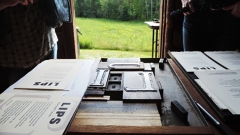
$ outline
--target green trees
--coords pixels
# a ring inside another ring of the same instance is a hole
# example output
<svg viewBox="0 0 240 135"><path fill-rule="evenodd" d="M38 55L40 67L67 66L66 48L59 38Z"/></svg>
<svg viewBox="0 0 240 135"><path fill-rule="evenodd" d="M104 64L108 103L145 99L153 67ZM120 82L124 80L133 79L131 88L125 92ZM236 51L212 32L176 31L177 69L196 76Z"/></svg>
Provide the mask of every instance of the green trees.
<svg viewBox="0 0 240 135"><path fill-rule="evenodd" d="M99 18L104 18L111 19L128 21L129 20L151 20L154 18L159 18L159 12L160 0L75 0L75 7L76 17L80 17Z"/></svg>

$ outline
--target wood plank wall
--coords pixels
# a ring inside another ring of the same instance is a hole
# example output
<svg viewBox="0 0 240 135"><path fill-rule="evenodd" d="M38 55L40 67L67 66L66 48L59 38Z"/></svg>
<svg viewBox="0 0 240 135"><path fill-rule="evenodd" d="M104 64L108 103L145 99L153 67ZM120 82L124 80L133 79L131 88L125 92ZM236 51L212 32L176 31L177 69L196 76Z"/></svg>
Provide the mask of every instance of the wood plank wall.
<svg viewBox="0 0 240 135"><path fill-rule="evenodd" d="M182 43L182 25L183 15L178 15L180 16L174 17L170 16L170 13L175 10L181 8L181 0L161 0L160 11L161 12L160 17L160 26L159 31L160 29L159 40L159 57L162 58L169 58L168 54L166 53L170 50L171 51L181 51L183 50Z"/></svg>
<svg viewBox="0 0 240 135"><path fill-rule="evenodd" d="M60 27L56 28L56 32L58 37L58 59L77 59L79 55L79 51L77 43L77 37L75 21L75 15L74 0L70 0L71 3L72 17L73 18L72 23L62 23L64 24Z"/></svg>

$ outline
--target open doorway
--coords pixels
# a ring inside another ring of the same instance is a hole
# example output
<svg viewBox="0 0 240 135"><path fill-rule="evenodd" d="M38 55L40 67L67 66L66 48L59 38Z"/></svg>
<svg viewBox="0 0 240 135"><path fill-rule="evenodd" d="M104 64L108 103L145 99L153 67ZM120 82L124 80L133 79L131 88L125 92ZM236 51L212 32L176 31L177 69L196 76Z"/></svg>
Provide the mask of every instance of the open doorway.
<svg viewBox="0 0 240 135"><path fill-rule="evenodd" d="M76 26L82 34L78 34L78 38L80 42L80 58L85 58L118 57L151 57L152 45L151 47L152 36L152 32L150 28L143 22L147 21L151 21L154 19L159 19L160 0L74 0L76 18Z"/></svg>

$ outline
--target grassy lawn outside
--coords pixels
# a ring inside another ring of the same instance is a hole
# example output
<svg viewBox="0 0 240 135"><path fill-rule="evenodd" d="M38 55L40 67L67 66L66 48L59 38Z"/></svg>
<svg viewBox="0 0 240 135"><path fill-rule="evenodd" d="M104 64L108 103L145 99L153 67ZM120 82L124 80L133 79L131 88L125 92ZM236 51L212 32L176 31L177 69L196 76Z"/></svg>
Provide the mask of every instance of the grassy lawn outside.
<svg viewBox="0 0 240 135"><path fill-rule="evenodd" d="M82 35L79 34L80 43L81 45L80 49L89 49L110 50L133 51L140 52L150 52L151 50L152 31L144 21L120 21L104 19L90 18L81 18L77 17L76 20L76 26L79 27L80 31L81 31Z"/></svg>
<svg viewBox="0 0 240 135"><path fill-rule="evenodd" d="M87 49L80 49L80 53L79 58L82 59L88 59L105 58L151 58L151 52L143 52L131 51L127 51L111 50L103 50Z"/></svg>

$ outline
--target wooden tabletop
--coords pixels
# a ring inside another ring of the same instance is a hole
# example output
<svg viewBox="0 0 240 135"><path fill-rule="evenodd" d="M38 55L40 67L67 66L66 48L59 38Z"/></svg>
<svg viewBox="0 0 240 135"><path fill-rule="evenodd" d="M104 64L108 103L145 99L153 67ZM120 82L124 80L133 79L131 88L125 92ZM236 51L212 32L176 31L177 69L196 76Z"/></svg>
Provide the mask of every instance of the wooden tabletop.
<svg viewBox="0 0 240 135"><path fill-rule="evenodd" d="M192 99L197 101L218 120L231 131L232 134L236 135L240 133L240 129L235 128L240 125L230 126L225 124L221 120L196 90L183 73L170 58L166 64L165 62L165 69L161 71L158 67L158 63L155 63L155 75L157 80L161 82L164 89L163 100L160 106L158 104L150 103L124 103L121 101L82 101L78 111L77 112L75 117L68 130L68 135L85 134L146 134L192 134L190 135L199 134L212 134L221 135L220 131L210 122L206 121L192 105L191 103ZM182 121L171 111L170 106L170 102L174 100L178 100L186 109L189 113L188 120L188 124ZM181 91L186 88L187 92ZM188 94L191 95L189 99ZM159 112L159 108L161 108Z"/></svg>

